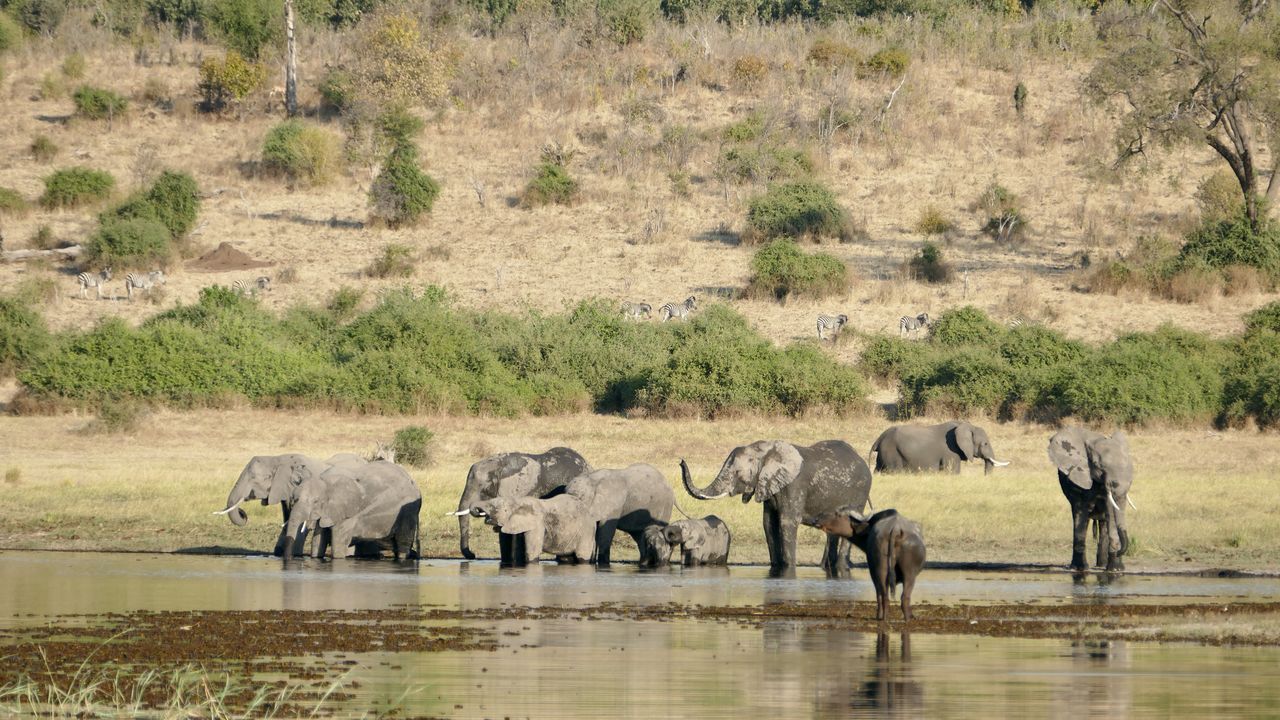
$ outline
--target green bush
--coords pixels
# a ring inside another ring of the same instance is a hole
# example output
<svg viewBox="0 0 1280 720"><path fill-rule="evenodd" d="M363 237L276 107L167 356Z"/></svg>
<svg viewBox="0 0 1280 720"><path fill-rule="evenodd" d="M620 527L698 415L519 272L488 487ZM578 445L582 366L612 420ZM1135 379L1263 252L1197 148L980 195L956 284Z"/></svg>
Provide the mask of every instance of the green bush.
<svg viewBox="0 0 1280 720"><path fill-rule="evenodd" d="M1255 232L1246 216L1242 213L1224 220L1207 222L1188 236L1179 256L1181 265L1196 260L1202 261L1210 267L1221 269L1231 265L1244 265L1257 268L1272 278L1280 277L1280 227L1269 221L1264 221L1260 230Z"/></svg>
<svg viewBox="0 0 1280 720"><path fill-rule="evenodd" d="M322 101L322 109L336 113L344 113L350 109L355 99L356 91L354 78L350 72L343 68L333 68L328 70L321 80L318 88Z"/></svg>
<svg viewBox="0 0 1280 720"><path fill-rule="evenodd" d="M231 103L240 101L262 85L266 78L266 70L264 66L246 61L241 54L230 49L223 58L207 58L200 64L198 90L202 98L201 108L208 112L218 112L228 107Z"/></svg>
<svg viewBox="0 0 1280 720"><path fill-rule="evenodd" d="M954 223L937 207L932 204L924 208L918 218L914 227L917 232L928 237L938 235L945 235L953 231L955 227Z"/></svg>
<svg viewBox="0 0 1280 720"><path fill-rule="evenodd" d="M110 90L85 85L78 88L73 94L73 99L78 117L93 120L111 120L123 114L127 108L127 100L122 96Z"/></svg>
<svg viewBox="0 0 1280 720"><path fill-rule="evenodd" d="M70 208L107 199L111 194L115 186L115 180L109 173L82 167L73 167L56 171L45 179L45 191L40 201L45 208Z"/></svg>
<svg viewBox="0 0 1280 720"><path fill-rule="evenodd" d="M651 28L659 13L660 0L601 0L596 6L600 21L607 37L618 44L623 46L642 41Z"/></svg>
<svg viewBox="0 0 1280 720"><path fill-rule="evenodd" d="M431 462L429 445L435 435L424 426L406 426L396 431L392 444L396 457L396 462L405 465L415 468L426 468Z"/></svg>
<svg viewBox="0 0 1280 720"><path fill-rule="evenodd" d="M46 135L38 135L33 140L29 148L35 160L42 163L47 163L53 160L59 151L59 148Z"/></svg>
<svg viewBox="0 0 1280 720"><path fill-rule="evenodd" d="M11 0L7 4L8 12L12 13L29 31L37 35L50 36L59 28L68 8L68 0Z"/></svg>
<svg viewBox="0 0 1280 720"><path fill-rule="evenodd" d="M851 65L857 65L861 60L861 53L848 44L826 37L819 37L812 44L805 58L811 63L825 67L841 67Z"/></svg>
<svg viewBox="0 0 1280 720"><path fill-rule="evenodd" d="M898 380L907 375L915 375L931 361L932 350L925 344L890 335L876 335L869 340L860 358L860 365L869 376L882 380Z"/></svg>
<svg viewBox="0 0 1280 720"><path fill-rule="evenodd" d="M997 413L1009 399L1015 387L1015 378L1013 370L1004 358L985 348L965 347L937 355L919 367L907 369L902 377L900 411L907 417L925 414L954 415L964 416L977 412Z"/></svg>
<svg viewBox="0 0 1280 720"><path fill-rule="evenodd" d="M895 47L888 47L878 51L864 61L862 67L864 74L881 74L896 78L904 74L910 63L910 57L905 50Z"/></svg>
<svg viewBox="0 0 1280 720"><path fill-rule="evenodd" d="M525 207L534 207L552 204L569 205L575 200L579 191L579 182L571 177L562 165L549 162L542 162L537 167L533 178L526 187L521 197L521 205Z"/></svg>
<svg viewBox="0 0 1280 720"><path fill-rule="evenodd" d="M981 345L988 346L996 345L1004 340L1004 329L991 320L982 310L972 306L966 306L944 312L934 320L931 326L930 341L941 346Z"/></svg>
<svg viewBox="0 0 1280 720"><path fill-rule="evenodd" d="M145 194L145 198L154 208L156 217L167 229L171 238L176 240L185 237L194 226L199 212L200 204L199 190L195 181L189 174L172 171L163 171Z"/></svg>
<svg viewBox="0 0 1280 720"><path fill-rule="evenodd" d="M227 48L251 60L257 60L264 49L281 41L283 29L283 4L268 0L212 0L204 7L208 26Z"/></svg>
<svg viewBox="0 0 1280 720"><path fill-rule="evenodd" d="M1026 213L1021 208L1017 197L1003 186L993 182L984 191L975 202L974 208L979 211L984 219L981 230L998 243L1018 243L1026 239L1028 224Z"/></svg>
<svg viewBox="0 0 1280 720"><path fill-rule="evenodd" d="M14 297L0 296L0 375L8 376L33 361L51 348L51 337L41 315L26 304Z"/></svg>
<svg viewBox="0 0 1280 720"><path fill-rule="evenodd" d="M1280 333L1280 301L1273 301L1245 315L1244 320L1246 328L1246 332L1250 334L1261 331L1269 331Z"/></svg>
<svg viewBox="0 0 1280 720"><path fill-rule="evenodd" d="M1227 220L1238 216L1244 211L1244 197L1239 184L1233 173L1225 170L1219 170L1206 178L1200 183L1195 194L1195 198L1200 208L1202 220L1209 223Z"/></svg>
<svg viewBox="0 0 1280 720"><path fill-rule="evenodd" d="M818 239L830 237L846 242L854 240L854 228L845 211L838 203L833 193L819 183L804 181L772 186L764 195L752 199L749 203L747 218L748 228L742 239L748 242L761 242L781 237Z"/></svg>
<svg viewBox="0 0 1280 720"><path fill-rule="evenodd" d="M723 136L725 140L736 143L744 143L753 141L761 137L764 132L764 116L758 112L753 112L741 120L727 126L723 132Z"/></svg>
<svg viewBox="0 0 1280 720"><path fill-rule="evenodd" d="M89 239L86 249L86 261L96 266L112 267L119 270L125 268L148 269L169 264L172 254L170 235L164 224L152 217L132 217L120 219L110 219L102 223L97 233Z"/></svg>
<svg viewBox="0 0 1280 720"><path fill-rule="evenodd" d="M204 22L204 4L199 0L146 0L147 12L151 19L158 24L172 24L180 31L185 30Z"/></svg>
<svg viewBox="0 0 1280 720"><path fill-rule="evenodd" d="M24 197L16 191L10 188L0 187L0 215L21 216L26 214L30 210L30 205Z"/></svg>
<svg viewBox="0 0 1280 720"><path fill-rule="evenodd" d="M1260 429L1270 429L1280 426L1280 335L1275 328L1276 319L1280 319L1280 304L1273 303L1266 307L1265 319L1260 316L1257 324L1251 324L1248 335L1235 344L1233 356L1225 371L1223 394L1223 408L1218 419L1219 424L1238 427L1251 417Z"/></svg>
<svg viewBox="0 0 1280 720"><path fill-rule="evenodd" d="M804 177L812 173L814 169L813 161L806 151L796 149L772 147L730 147L721 154L719 161L719 169L723 174L740 182L757 182Z"/></svg>
<svg viewBox="0 0 1280 720"><path fill-rule="evenodd" d="M417 157L417 148L411 143L403 142L397 144L390 153L371 189L372 214L393 227L416 223L422 215L430 212L440 191L439 184L419 168Z"/></svg>
<svg viewBox="0 0 1280 720"><path fill-rule="evenodd" d="M376 258L364 272L367 277L386 278L396 277L405 278L412 276L417 262L411 247L401 244L392 243L385 246L382 254Z"/></svg>
<svg viewBox="0 0 1280 720"><path fill-rule="evenodd" d="M0 11L0 54L17 48L21 45L23 40L22 29L7 13Z"/></svg>
<svg viewBox="0 0 1280 720"><path fill-rule="evenodd" d="M846 292L849 285L848 267L836 257L823 253L805 254L793 240L781 239L772 242L757 251L751 262L752 275L747 288L748 294L757 297L766 297L781 300L791 296L804 296L814 298L821 298Z"/></svg>
<svg viewBox="0 0 1280 720"><path fill-rule="evenodd" d="M376 123L379 134L394 147L399 144L412 142L425 128L425 122L420 118L404 108L393 108L386 111L377 117Z"/></svg>
<svg viewBox="0 0 1280 720"><path fill-rule="evenodd" d="M913 277L931 283L942 283L949 282L953 279L954 271L951 265L944 258L941 248L934 243L928 242L922 246L920 253L910 259L907 265Z"/></svg>
<svg viewBox="0 0 1280 720"><path fill-rule="evenodd" d="M264 169L271 173L310 185L321 185L332 179L340 164L340 151L337 139L326 130L295 120L287 120L270 129L263 142L262 161Z"/></svg>
<svg viewBox="0 0 1280 720"><path fill-rule="evenodd" d="M83 78L87 69L87 62L83 54L77 52L73 52L65 58L62 64L61 69L63 76L71 80L79 80Z"/></svg>

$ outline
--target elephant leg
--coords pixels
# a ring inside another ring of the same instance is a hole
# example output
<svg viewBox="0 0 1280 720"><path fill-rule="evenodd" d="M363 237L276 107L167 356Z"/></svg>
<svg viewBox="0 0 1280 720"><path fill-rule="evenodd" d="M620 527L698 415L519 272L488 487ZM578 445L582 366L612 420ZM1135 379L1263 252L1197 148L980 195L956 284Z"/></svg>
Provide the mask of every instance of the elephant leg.
<svg viewBox="0 0 1280 720"><path fill-rule="evenodd" d="M313 531L314 545L314 549L313 558L322 559L325 555L331 543L331 529L325 528L317 528Z"/></svg>
<svg viewBox="0 0 1280 720"><path fill-rule="evenodd" d="M780 532L778 540L780 553L783 567L793 567L797 565L796 559L798 522L793 518L782 516L778 518Z"/></svg>
<svg viewBox="0 0 1280 720"><path fill-rule="evenodd" d="M512 566L515 562L513 552L513 546L516 536L500 533L498 535L500 551L500 566Z"/></svg>
<svg viewBox="0 0 1280 720"><path fill-rule="evenodd" d="M871 569L871 576L876 595L877 607L876 620L885 620L887 615L888 597L886 586L887 582L887 575L886 568L881 564L875 564Z"/></svg>
<svg viewBox="0 0 1280 720"><path fill-rule="evenodd" d="M763 530L769 555L771 567L777 567L781 566L781 559L778 544L778 524L777 511L767 505L763 512Z"/></svg>
<svg viewBox="0 0 1280 720"><path fill-rule="evenodd" d="M595 562L599 565L610 565L611 545L618 526L618 519L614 518L598 523L595 532Z"/></svg>
<svg viewBox="0 0 1280 720"><path fill-rule="evenodd" d="M335 526L332 530L332 552L334 560L346 559L347 551L353 539L352 528Z"/></svg>
<svg viewBox="0 0 1280 720"><path fill-rule="evenodd" d="M839 536L833 535L828 535L821 563L821 566L830 573L834 573L840 569L840 562L841 558L839 550L840 542Z"/></svg>
<svg viewBox="0 0 1280 720"><path fill-rule="evenodd" d="M523 556L525 564L537 564L543 551L544 537L540 534L536 532L530 532L528 533L523 533L523 541L521 545L525 555Z"/></svg>
<svg viewBox="0 0 1280 720"><path fill-rule="evenodd" d="M1110 529L1107 517L1104 515L1097 519L1096 561L1095 565L1098 567L1106 567L1110 549Z"/></svg>
<svg viewBox="0 0 1280 720"><path fill-rule="evenodd" d="M1082 504L1073 504L1073 548L1070 569L1082 571L1088 569L1085 560L1085 547L1090 517L1088 508Z"/></svg>
<svg viewBox="0 0 1280 720"><path fill-rule="evenodd" d="M905 621L910 621L912 617L910 605L911 605L911 596L915 580L914 574L908 574L902 578L903 582L903 588L901 601L901 605Z"/></svg>

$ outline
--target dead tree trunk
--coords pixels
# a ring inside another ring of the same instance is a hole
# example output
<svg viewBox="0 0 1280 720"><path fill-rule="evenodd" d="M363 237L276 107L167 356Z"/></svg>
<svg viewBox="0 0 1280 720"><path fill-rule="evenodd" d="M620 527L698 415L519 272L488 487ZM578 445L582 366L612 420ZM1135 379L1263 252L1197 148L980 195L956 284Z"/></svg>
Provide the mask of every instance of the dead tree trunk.
<svg viewBox="0 0 1280 720"><path fill-rule="evenodd" d="M295 31L293 0L285 0L285 17L287 41L286 77L285 92L286 110L289 117L297 116L297 79Z"/></svg>

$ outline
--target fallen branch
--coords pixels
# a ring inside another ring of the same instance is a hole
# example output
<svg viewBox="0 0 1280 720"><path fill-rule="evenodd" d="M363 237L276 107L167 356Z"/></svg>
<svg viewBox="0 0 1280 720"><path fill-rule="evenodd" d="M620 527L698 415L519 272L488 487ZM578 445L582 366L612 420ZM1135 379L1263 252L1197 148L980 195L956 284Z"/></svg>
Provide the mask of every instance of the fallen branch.
<svg viewBox="0 0 1280 720"><path fill-rule="evenodd" d="M22 261L51 256L60 256L65 260L73 260L78 258L83 251L82 245L74 245L69 247L46 250L16 250L0 252L0 260L7 262Z"/></svg>

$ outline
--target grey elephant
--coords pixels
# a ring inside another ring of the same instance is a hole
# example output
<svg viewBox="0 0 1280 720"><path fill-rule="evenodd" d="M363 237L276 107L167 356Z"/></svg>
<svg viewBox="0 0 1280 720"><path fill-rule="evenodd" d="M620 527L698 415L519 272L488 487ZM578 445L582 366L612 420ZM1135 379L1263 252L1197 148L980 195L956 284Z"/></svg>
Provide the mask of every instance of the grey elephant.
<svg viewBox="0 0 1280 720"><path fill-rule="evenodd" d="M796 533L804 518L815 518L849 505L860 510L868 503L872 478L867 464L848 443L838 440L823 441L807 447L784 442L763 440L733 449L712 484L701 489L695 487L687 464L681 459L682 478L686 489L695 499L706 500L741 494L744 503L753 498L763 504L763 525L771 566L776 569L793 568L796 564ZM830 572L841 571L841 559L847 555L848 543L830 536L821 564Z"/></svg>
<svg viewBox="0 0 1280 720"><path fill-rule="evenodd" d="M273 551L274 555L281 555L285 546L286 532L285 525L290 519L292 507L296 504L301 487L307 479L318 477L333 466L365 463L363 459L354 454L342 453L323 460L296 453L255 456L246 465L229 494L224 509L215 514L225 514L236 526L244 526L248 520L247 514L238 506L244 501L258 499L265 505L281 504L283 523ZM297 552L301 553L307 536L304 530L296 540Z"/></svg>
<svg viewBox="0 0 1280 720"><path fill-rule="evenodd" d="M657 523L666 524L670 519L675 500L671 486L657 468L648 464L636 463L621 469L597 469L575 478L566 485L566 493L581 499L596 524L595 544L597 564L604 565L610 564L612 542L616 531L620 530L630 535L640 549L642 559L645 554L644 533L646 528Z"/></svg>
<svg viewBox="0 0 1280 720"><path fill-rule="evenodd" d="M589 562L595 547L596 524L589 514L586 504L577 497L566 493L543 499L531 497L514 498L502 496L479 502L470 509L471 515L484 518L502 534L511 536L524 535L523 554L514 558L514 564L536 563L544 552L556 555L559 562Z"/></svg>
<svg viewBox="0 0 1280 720"><path fill-rule="evenodd" d="M1071 506L1073 522L1073 548L1070 568L1077 570L1086 570L1085 554L1087 529L1091 519L1098 523L1097 565L1112 571L1124 570L1122 558L1130 548L1125 505L1133 506L1129 496L1134 474L1134 468L1125 433L1117 432L1109 437L1086 429L1071 427L1059 431L1050 438L1048 449L1049 457L1056 465L1061 489Z"/></svg>
<svg viewBox="0 0 1280 720"><path fill-rule="evenodd" d="M502 453L482 459L471 466L457 508L461 554L468 560L476 557L469 545L471 508L480 502L498 497L519 498L526 497L545 498L561 492L569 481L591 470L590 466L580 454L566 447L554 447L544 453L536 454L517 452ZM515 554L511 544L518 542L519 535L499 534L500 562L510 565Z"/></svg>
<svg viewBox="0 0 1280 720"><path fill-rule="evenodd" d="M989 474L994 467L1002 467L1010 464L996 459L989 437L983 429L963 421L953 421L930 426L902 425L886 429L873 444L868 457L874 456L875 472L930 471L948 471L959 474L962 462L978 459L984 461L984 474Z"/></svg>
<svg viewBox="0 0 1280 720"><path fill-rule="evenodd" d="M911 597L916 579L925 564L926 548L920 527L893 509L882 510L867 518L852 508L844 508L817 519L817 526L830 535L848 539L865 553L869 571L877 597L877 620L886 620L889 605L900 582L903 587L901 605L905 621L911 620Z"/></svg>
<svg viewBox="0 0 1280 720"><path fill-rule="evenodd" d="M727 565L731 539L731 534L727 524L714 514L702 518L680 520L664 526L656 524L646 528L644 534L646 554L640 564L654 567L669 564L671 554L676 548L680 548L682 564L687 567L702 565Z"/></svg>
<svg viewBox="0 0 1280 720"><path fill-rule="evenodd" d="M286 526L284 557L287 564L292 554L294 538L308 526L320 537L313 557L323 557L331 544L333 559L345 558L348 546L357 541L370 541L389 544L394 558L419 556L419 517L422 501L420 490L404 468L384 460L364 463L339 464L303 484Z"/></svg>

